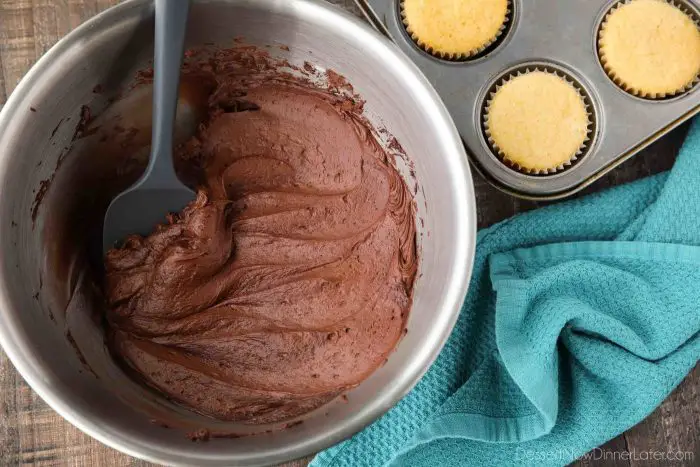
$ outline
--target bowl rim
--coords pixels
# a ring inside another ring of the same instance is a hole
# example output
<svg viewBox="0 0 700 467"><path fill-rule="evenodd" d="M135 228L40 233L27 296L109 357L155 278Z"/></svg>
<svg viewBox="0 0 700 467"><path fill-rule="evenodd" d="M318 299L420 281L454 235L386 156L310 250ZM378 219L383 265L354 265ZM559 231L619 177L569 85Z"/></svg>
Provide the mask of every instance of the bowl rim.
<svg viewBox="0 0 700 467"><path fill-rule="evenodd" d="M456 185L455 198L463 200L456 224L461 239L453 252L454 264L459 265L446 288L443 302L450 311L448 318L439 323L441 327L430 352L421 353L422 358L414 362L398 384L341 426L283 453L267 452L253 458L235 458L218 454L204 455L200 452L193 452L189 456L154 448L105 425L85 410L75 410L63 395L53 390L51 382L42 376L38 370L42 365L23 339L18 338L16 330L21 327L14 313L7 282L0 276L0 344L11 362L33 390L54 410L74 426L107 446L137 458L162 464L205 463L209 465L237 462L255 465L301 457L323 450L353 435L372 423L404 397L419 381L435 360L446 342L457 320L471 277L476 241L476 205L473 183L464 146L452 119L438 94L416 65L394 44L363 21L338 7L322 0L294 0L295 8L309 14L327 18L337 31L349 32L373 42L378 52L411 79L423 105L433 108L428 110L439 122L435 124L441 129L440 138L453 154L454 163L450 169L458 171L452 179L461 182ZM150 4L152 0L128 0L102 12L86 21L61 39L42 56L21 80L0 111L0 150L2 149L5 131L14 115L22 109L27 92L74 43L88 40L100 25L123 21ZM10 155L0 152L0 182L10 176L7 166ZM7 227L0 228L0 237L6 234ZM0 252L0 261L6 262L4 253ZM228 0L215 0L220 3L235 3Z"/></svg>

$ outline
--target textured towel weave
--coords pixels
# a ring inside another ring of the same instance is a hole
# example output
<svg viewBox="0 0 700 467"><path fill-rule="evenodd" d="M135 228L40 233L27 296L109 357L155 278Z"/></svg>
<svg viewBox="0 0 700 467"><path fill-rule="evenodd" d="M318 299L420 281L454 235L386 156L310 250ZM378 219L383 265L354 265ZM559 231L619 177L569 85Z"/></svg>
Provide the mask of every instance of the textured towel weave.
<svg viewBox="0 0 700 467"><path fill-rule="evenodd" d="M672 171L583 198L516 216L479 233L472 282L457 324L439 357L414 389L388 413L354 437L317 455L311 466L441 465L565 465L641 421L663 401L700 359L700 124L696 119Z"/></svg>

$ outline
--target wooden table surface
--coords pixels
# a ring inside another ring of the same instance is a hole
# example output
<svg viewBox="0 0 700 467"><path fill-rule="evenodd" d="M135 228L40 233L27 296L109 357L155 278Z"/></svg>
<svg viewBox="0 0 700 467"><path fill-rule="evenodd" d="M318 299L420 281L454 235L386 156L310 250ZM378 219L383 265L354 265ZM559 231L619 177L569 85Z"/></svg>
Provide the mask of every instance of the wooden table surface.
<svg viewBox="0 0 700 467"><path fill-rule="evenodd" d="M119 453L90 438L65 421L51 409L32 391L0 350L0 465L143 466L150 464ZM61 37L87 19L119 0L0 0L0 106L4 102L28 68ZM639 461L622 459L621 453L634 451L677 452L690 452L694 454L695 461L676 462L672 465L700 465L700 366L696 368L667 400L644 421L592 453L589 459L578 461L578 465L612 466L665 465L662 461ZM586 192L596 191L608 186L626 182L670 168L687 129L685 125L649 148L589 188ZM484 227L523 211L537 207L537 203L519 200L500 193L475 176L479 226ZM358 14L351 0L332 0ZM306 464L302 460L295 465Z"/></svg>

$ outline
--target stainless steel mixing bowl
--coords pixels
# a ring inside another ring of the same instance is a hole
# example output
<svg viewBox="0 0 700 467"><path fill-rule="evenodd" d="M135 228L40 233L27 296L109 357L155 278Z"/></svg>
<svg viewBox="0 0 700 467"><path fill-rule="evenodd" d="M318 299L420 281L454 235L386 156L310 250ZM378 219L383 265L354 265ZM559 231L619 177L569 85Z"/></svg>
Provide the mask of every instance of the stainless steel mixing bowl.
<svg viewBox="0 0 700 467"><path fill-rule="evenodd" d="M328 4L307 0L263 0L199 1L192 7L188 44L230 44L237 35L254 45L283 44L290 47L286 55L293 64L308 61L344 74L366 100L367 115L395 135L411 159L419 187L416 199L421 258L413 308L408 323L408 333L385 365L349 394L347 403L335 402L306 416L304 423L282 431L233 439L215 439L202 443L191 443L182 432L202 428L218 431L249 433L260 429L215 421L179 408L130 380L112 361L103 346L99 318L68 315L55 304L69 298L74 270L54 267L47 249L53 232L45 228L48 216L60 214L60 202L82 187L55 183L48 189L56 207L40 206L34 223L31 215L36 189L53 174L64 147L69 144L83 103L99 110L105 98L92 90L99 83L107 94L128 84L136 70L146 67L152 52L152 9L150 1L134 0L116 6L81 26L49 51L24 78L3 109L0 118L0 343L18 370L40 396L71 423L106 444L134 456L161 463L207 465L254 465L275 463L303 456L343 440L379 417L411 389L438 354L453 327L468 286L475 242L475 211L473 187L462 142L442 102L418 69L392 44L357 19ZM99 155L78 146L66 155L60 173ZM80 359L86 359L95 373L87 370ZM410 168L400 167L407 177ZM54 286L68 283L67 289Z"/></svg>

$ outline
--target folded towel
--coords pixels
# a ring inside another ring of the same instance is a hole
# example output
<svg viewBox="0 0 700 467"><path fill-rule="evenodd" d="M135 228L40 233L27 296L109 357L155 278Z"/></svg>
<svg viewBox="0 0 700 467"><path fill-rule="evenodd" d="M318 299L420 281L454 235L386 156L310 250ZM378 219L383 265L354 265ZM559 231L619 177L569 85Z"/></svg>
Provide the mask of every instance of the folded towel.
<svg viewBox="0 0 700 467"><path fill-rule="evenodd" d="M565 465L641 421L659 405L700 359L700 136L700 118L695 121L672 171L587 197L522 214L479 232L471 287L454 330L439 357L414 389L388 413L352 438L317 455L311 466L451 465Z"/></svg>

